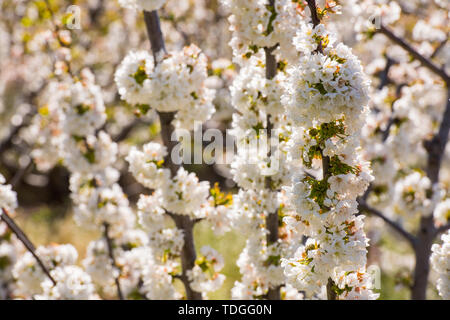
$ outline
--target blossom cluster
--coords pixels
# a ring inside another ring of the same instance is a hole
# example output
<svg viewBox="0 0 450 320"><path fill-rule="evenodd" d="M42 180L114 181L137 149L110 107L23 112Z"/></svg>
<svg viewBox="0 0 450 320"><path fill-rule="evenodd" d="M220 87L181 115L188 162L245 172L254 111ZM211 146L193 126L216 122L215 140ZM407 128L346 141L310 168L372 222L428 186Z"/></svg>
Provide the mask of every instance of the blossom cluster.
<svg viewBox="0 0 450 320"><path fill-rule="evenodd" d="M175 127L192 130L195 121L204 122L210 118L214 112L213 100L215 95L215 90L208 88L206 84L207 76L207 58L196 45L191 45L180 51L172 52L166 56L157 57L161 60L155 62L153 57L146 51L130 51L124 59L115 74L115 81L122 99L132 105L136 105L139 111L144 114L151 108L160 112L176 112L174 123Z"/></svg>
<svg viewBox="0 0 450 320"><path fill-rule="evenodd" d="M290 211L284 219L288 229L297 235L295 254L281 260L289 283L310 295L320 292L322 287L327 285L339 299L373 299L378 296L371 291L371 279L366 270L366 259L368 242L363 229L363 216L356 216L358 209L357 197L362 195L373 179L368 162L363 160L359 144L359 135L365 119L369 83L362 72L360 63L348 47L333 40L333 36L326 29L320 24L314 27L305 24L294 40L295 45L302 55L297 62L288 67L288 77L285 94L282 98L293 121L293 136L289 143L291 148L289 152L292 157L301 161L305 172L293 176L291 186L285 188L289 201ZM308 236L306 242L301 241L303 236Z"/></svg>
<svg viewBox="0 0 450 320"><path fill-rule="evenodd" d="M94 288L91 277L81 268L75 265L78 255L76 249L71 245L52 245L45 247L41 246L36 249L36 253L47 267L51 269L50 273L52 277L56 282L56 285L46 276L36 260L30 252L25 252L18 260L14 266L12 273L16 280L15 295L24 298L32 297L36 299L41 299L84 300L96 298Z"/></svg>
<svg viewBox="0 0 450 320"><path fill-rule="evenodd" d="M432 247L431 263L434 270L438 273L437 288L440 296L445 300L450 300L450 233L449 231L441 236L442 244L434 244Z"/></svg>
<svg viewBox="0 0 450 320"><path fill-rule="evenodd" d="M230 30L233 34L230 43L233 50L233 59L237 62L242 63L260 49L265 47L272 48L279 46L278 50L284 58L289 58L296 51L293 50L292 39L295 35L295 30L300 26L302 19L297 10L297 5L294 1L286 0L278 0L271 4L270 1L260 0L223 0L222 3L231 14L228 19L230 23Z"/></svg>

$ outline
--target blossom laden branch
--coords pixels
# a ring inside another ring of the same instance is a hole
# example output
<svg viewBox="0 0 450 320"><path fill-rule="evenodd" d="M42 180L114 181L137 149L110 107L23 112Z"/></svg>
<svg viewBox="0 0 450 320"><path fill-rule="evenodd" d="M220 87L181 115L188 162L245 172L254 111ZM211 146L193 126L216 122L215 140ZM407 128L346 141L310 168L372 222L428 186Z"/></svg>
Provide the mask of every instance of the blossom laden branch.
<svg viewBox="0 0 450 320"><path fill-rule="evenodd" d="M188 276L188 271L194 269L196 258L196 253L193 235L193 229L196 222L188 216L174 214L167 211L166 212L173 220L177 228L183 231L183 236L184 242L181 254L182 273L179 278L183 283L185 288L187 299L194 300L202 300L202 294L192 289ZM160 61L162 55L167 55L163 35L161 30L159 17L157 11L155 10L150 12L144 10L144 19L146 26L148 35L151 45L155 65ZM172 150L175 146L175 142L171 140L172 132L174 131L173 122L175 116L175 112L158 112L161 128L161 136L163 143L167 148L167 153L164 159L164 165L169 168L172 176L176 176L179 166L173 163L171 157Z"/></svg>
<svg viewBox="0 0 450 320"><path fill-rule="evenodd" d="M279 219L278 210L274 211L276 212L271 212L267 215L266 220L266 227L268 231L267 238L268 244L272 244L277 242L279 237ZM266 78L270 80L276 76L277 70L277 63L276 58L273 54L273 50L278 46L276 45L270 48L264 47L265 56L266 60L265 70ZM276 286L275 288L269 288L266 296L270 300L280 300L280 286ZM271 116L269 113L267 116L267 128L268 136L267 138L269 142L271 138L271 133L273 128L273 124L271 122ZM269 190L272 190L271 185L271 177L267 175L265 183ZM268 5L274 8L275 4L275 0L270 0ZM271 149L269 146L268 155L269 160L271 156Z"/></svg>

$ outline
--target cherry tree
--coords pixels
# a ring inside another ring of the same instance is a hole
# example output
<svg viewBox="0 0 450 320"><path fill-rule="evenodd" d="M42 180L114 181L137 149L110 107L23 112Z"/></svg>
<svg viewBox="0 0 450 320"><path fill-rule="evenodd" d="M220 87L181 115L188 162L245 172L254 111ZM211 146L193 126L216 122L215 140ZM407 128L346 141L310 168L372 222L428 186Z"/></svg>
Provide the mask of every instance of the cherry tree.
<svg viewBox="0 0 450 320"><path fill-rule="evenodd" d="M0 45L0 299L206 299L228 281L234 282L226 296L235 299L376 299L385 291L377 286L381 271L400 280L411 292L411 299L449 298L450 148L447 143L450 129L450 67L448 35L449 9L447 1L365 0L338 1L320 0L249 0L193 1L156 0L78 1L77 6L66 8L63 0L1 2ZM77 242L35 246L20 221L38 207L60 208L73 219L78 227L93 233L83 253ZM226 232L243 237L245 244L236 261L212 242L199 247L198 226L208 226L219 240ZM202 147L211 135L215 137L215 161L225 154L227 163L206 163ZM224 134L233 136L236 144L222 152ZM237 266L239 277L227 275L225 265ZM191 151L203 161L191 165ZM204 141L195 141L198 132Z"/></svg>

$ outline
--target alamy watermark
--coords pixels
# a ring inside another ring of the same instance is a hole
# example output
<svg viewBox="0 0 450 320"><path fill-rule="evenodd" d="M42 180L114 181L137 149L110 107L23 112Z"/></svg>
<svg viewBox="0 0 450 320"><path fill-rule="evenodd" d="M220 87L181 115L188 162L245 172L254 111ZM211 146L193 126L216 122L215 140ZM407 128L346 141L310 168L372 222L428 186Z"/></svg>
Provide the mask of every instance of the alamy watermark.
<svg viewBox="0 0 450 320"><path fill-rule="evenodd" d="M178 165L183 164L230 164L236 156L236 151L239 150L239 160L246 164L259 164L263 161L270 164L263 172L264 175L272 175L277 173L279 169L281 152L280 145L279 129L274 129L270 130L257 128L247 130L245 133L239 134L232 130L227 129L225 133L218 129L214 128L209 128L203 131L203 126L201 122L195 122L193 131L185 129L177 129L172 132L171 141L179 142L172 148L170 156L173 163Z"/></svg>
<svg viewBox="0 0 450 320"><path fill-rule="evenodd" d="M65 14L65 19L64 23L67 28L73 30L80 30L81 28L81 16L82 10L81 12L81 7L77 5L71 5L66 9Z"/></svg>

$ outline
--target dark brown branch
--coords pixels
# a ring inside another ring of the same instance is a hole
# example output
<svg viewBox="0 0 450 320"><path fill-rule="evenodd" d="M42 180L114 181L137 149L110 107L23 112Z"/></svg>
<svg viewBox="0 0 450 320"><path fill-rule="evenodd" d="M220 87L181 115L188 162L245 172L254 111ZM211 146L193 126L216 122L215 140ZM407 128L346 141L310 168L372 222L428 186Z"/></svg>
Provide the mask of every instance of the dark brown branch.
<svg viewBox="0 0 450 320"><path fill-rule="evenodd" d="M0 143L0 154L1 154L11 147L13 144L13 139L15 138L22 128L28 126L31 120L36 113L36 109L32 109L28 114L24 116L22 123L18 125L13 127L7 137L3 139ZM29 101L32 101L33 99L36 95L36 93L34 93L30 95Z"/></svg>
<svg viewBox="0 0 450 320"><path fill-rule="evenodd" d="M173 149L178 142L172 140L171 138L174 128L172 124L175 114L175 112L158 112L159 117L160 121L160 132L161 138L163 142L167 149L167 155L164 159L164 165L170 169L172 176L176 176L177 172L180 166L174 163L173 163L171 154Z"/></svg>
<svg viewBox="0 0 450 320"><path fill-rule="evenodd" d="M436 234L436 236L440 234L441 233L443 233L450 229L450 223L447 224L439 227L438 227L435 232Z"/></svg>
<svg viewBox="0 0 450 320"><path fill-rule="evenodd" d="M26 235L10 216L5 208L2 208L2 212L0 215L1 220L4 221L9 228L16 236L33 256L36 260L41 268L48 278L52 281L53 285L56 285L56 282L43 262L36 253L36 248Z"/></svg>
<svg viewBox="0 0 450 320"><path fill-rule="evenodd" d="M366 212L371 214L380 218L384 221L400 234L414 247L416 243L416 239L412 234L408 232L402 227L398 224L387 217L382 213L378 210L368 205L363 201L360 199L358 199L359 209Z"/></svg>
<svg viewBox="0 0 450 320"><path fill-rule="evenodd" d="M450 82L447 88L447 99L446 108L444 112L442 121L438 131L432 139L424 143L424 146L428 153L427 174L433 184L437 183L439 179L439 173L441 165L442 159L444 155L445 148L447 143L450 129Z"/></svg>
<svg viewBox="0 0 450 320"><path fill-rule="evenodd" d="M378 89L381 89L392 82L389 76L389 72L390 70L393 65L397 64L397 61L394 60L389 57L386 57L386 64L385 68L381 71L377 73L377 77L378 75L380 79L380 85L379 83Z"/></svg>
<svg viewBox="0 0 450 320"><path fill-rule="evenodd" d="M272 79L276 76L277 70L277 64L276 59L273 53L274 50L277 46L270 48L264 47L266 62L266 70L265 68L266 74L266 78L268 79Z"/></svg>
<svg viewBox="0 0 450 320"><path fill-rule="evenodd" d="M334 282L330 277L328 280L328 282L326 287L327 289L327 299L330 300L337 300L337 295L335 291L334 290L335 283Z"/></svg>
<svg viewBox="0 0 450 320"><path fill-rule="evenodd" d="M311 16L312 22L314 26L315 27L320 24L320 20L318 16L317 11L316 1L314 0L307 0L307 3L311 13Z"/></svg>
<svg viewBox="0 0 450 320"><path fill-rule="evenodd" d="M128 137L135 127L141 123L143 121L139 118L134 120L133 121L123 127L122 129L113 139L114 142L118 142L122 141Z"/></svg>
<svg viewBox="0 0 450 320"><path fill-rule="evenodd" d="M196 253L193 235L194 221L188 216L171 214L171 216L174 221L177 228L183 231L184 244L181 253L182 275L181 273L180 278L184 285L187 299L192 300L202 300L202 294L193 290L190 285L189 280L187 276L187 271L193 269L195 265L196 257Z"/></svg>
<svg viewBox="0 0 450 320"><path fill-rule="evenodd" d="M310 10L311 14L311 18L314 26L315 27L321 23L319 18L318 16L316 2L315 0L307 0L308 6ZM321 41L320 41L317 47L316 51L321 53L323 52L322 43Z"/></svg>
<svg viewBox="0 0 450 320"><path fill-rule="evenodd" d="M109 235L109 226L108 222L103 224L104 228L104 236L106 241L108 252L109 257L111 261L113 268L115 268L119 269L116 263L113 248L114 250L112 240ZM120 282L119 277L120 279L120 273L119 271L119 275L114 279L117 290L117 293L120 300L124 300L124 297L121 289Z"/></svg>
<svg viewBox="0 0 450 320"><path fill-rule="evenodd" d="M146 26L148 36L150 41L154 59L156 64L158 61L158 55L162 52L165 56L167 53L166 49L163 36L160 25L160 20L157 11L153 11L149 12L144 10L144 19Z"/></svg>
<svg viewBox="0 0 450 320"><path fill-rule="evenodd" d="M8 181L8 184L12 186L13 188L17 186L21 181L23 177L29 173L32 169L34 164L32 160L30 158L30 162L25 166L20 168L14 175L10 181Z"/></svg>
<svg viewBox="0 0 450 320"><path fill-rule="evenodd" d="M387 36L391 40L400 46L405 50L411 54L415 59L419 60L422 64L444 80L450 86L450 77L446 74L445 70L437 66L430 60L419 53L412 47L402 39L394 34L391 30L382 24L381 23L380 29L377 31Z"/></svg>

